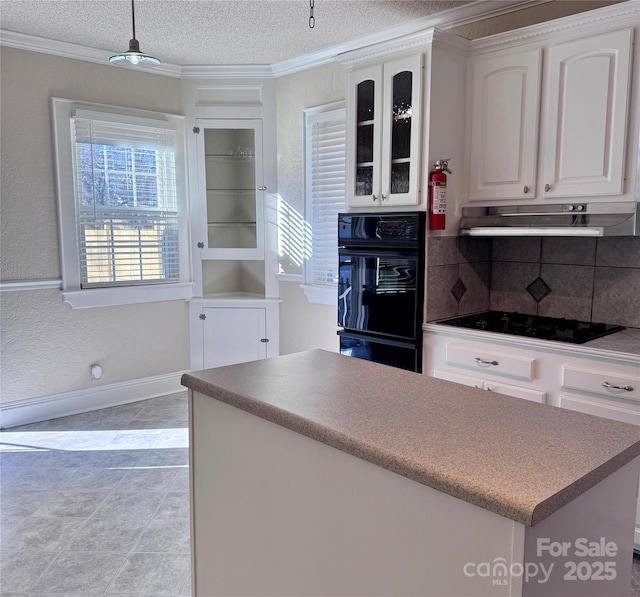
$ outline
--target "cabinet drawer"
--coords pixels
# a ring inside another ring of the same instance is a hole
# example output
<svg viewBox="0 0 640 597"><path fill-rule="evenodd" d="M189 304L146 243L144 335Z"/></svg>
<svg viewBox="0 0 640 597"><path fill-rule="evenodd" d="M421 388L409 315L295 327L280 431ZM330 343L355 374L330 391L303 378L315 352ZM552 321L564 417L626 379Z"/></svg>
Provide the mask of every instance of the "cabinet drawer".
<svg viewBox="0 0 640 597"><path fill-rule="evenodd" d="M433 376L437 378L473 387L535 402L542 403L546 403L546 393L541 391L518 387L498 382L489 381L479 378L457 374L442 370L435 370Z"/></svg>
<svg viewBox="0 0 640 597"><path fill-rule="evenodd" d="M600 371L587 370L567 365L564 365L562 369L562 387L569 389L576 390L609 397L623 398L629 400L640 401L640 374L636 376L631 376L616 374Z"/></svg>
<svg viewBox="0 0 640 597"><path fill-rule="evenodd" d="M446 346L446 364L473 370L478 373L517 378L530 381L534 379L534 369L535 359L522 356L516 356L482 348L451 343Z"/></svg>
<svg viewBox="0 0 640 597"><path fill-rule="evenodd" d="M630 405L617 403L604 403L596 398L589 400L581 397L564 394L560 396L560 407L587 414L595 415L625 423L640 425L640 403L636 404L632 403Z"/></svg>

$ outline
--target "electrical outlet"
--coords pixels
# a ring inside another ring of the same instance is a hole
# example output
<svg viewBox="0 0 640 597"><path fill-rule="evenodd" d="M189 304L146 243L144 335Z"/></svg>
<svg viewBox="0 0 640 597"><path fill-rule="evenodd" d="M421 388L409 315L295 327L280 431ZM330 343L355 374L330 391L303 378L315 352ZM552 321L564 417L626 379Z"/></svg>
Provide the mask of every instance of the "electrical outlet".
<svg viewBox="0 0 640 597"><path fill-rule="evenodd" d="M90 370L91 380L99 380L102 376L102 368L99 364L94 364L90 366Z"/></svg>

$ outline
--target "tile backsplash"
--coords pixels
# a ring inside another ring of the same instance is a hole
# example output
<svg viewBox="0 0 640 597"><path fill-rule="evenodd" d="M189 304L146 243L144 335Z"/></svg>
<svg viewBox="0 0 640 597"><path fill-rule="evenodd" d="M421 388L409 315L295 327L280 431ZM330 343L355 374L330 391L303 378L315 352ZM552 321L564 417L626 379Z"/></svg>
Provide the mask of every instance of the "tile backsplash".
<svg viewBox="0 0 640 597"><path fill-rule="evenodd" d="M427 288L426 305L427 321L433 321L490 309L601 322L640 328L640 237L575 238L571 237L510 237L496 238L450 237L431 237L427 244Z"/></svg>

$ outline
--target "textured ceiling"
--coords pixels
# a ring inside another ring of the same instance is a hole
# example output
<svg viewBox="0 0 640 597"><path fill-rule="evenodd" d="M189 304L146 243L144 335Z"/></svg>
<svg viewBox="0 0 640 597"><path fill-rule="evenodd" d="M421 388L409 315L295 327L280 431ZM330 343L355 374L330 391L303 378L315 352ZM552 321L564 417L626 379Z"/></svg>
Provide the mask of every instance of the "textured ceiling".
<svg viewBox="0 0 640 597"><path fill-rule="evenodd" d="M249 64L271 64L317 51L445 10L468 4L471 0L315 0L315 28L309 29L310 0L135 0L136 36L143 52L160 57L164 62L180 65ZM0 28L7 30L114 52L126 51L131 35L131 4L129 0L0 0Z"/></svg>

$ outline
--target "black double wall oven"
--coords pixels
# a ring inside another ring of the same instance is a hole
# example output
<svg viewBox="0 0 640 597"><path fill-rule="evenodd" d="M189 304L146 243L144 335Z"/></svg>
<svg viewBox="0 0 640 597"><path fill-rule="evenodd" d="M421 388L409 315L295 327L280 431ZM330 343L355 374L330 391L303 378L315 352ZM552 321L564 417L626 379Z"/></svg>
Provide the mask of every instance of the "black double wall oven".
<svg viewBox="0 0 640 597"><path fill-rule="evenodd" d="M422 357L422 327L424 290L425 214L421 212L377 213L339 214L338 221L339 280L338 295L338 319L341 353L347 355L421 373Z"/></svg>

